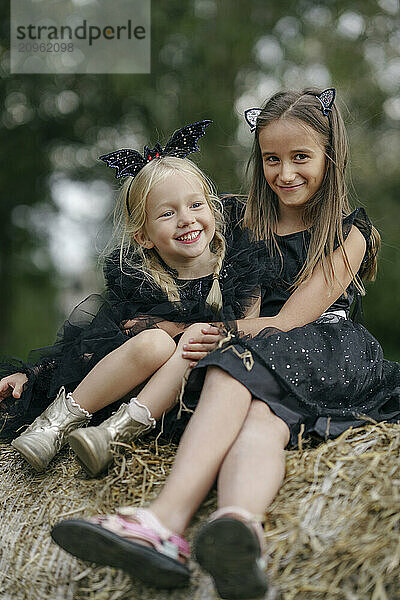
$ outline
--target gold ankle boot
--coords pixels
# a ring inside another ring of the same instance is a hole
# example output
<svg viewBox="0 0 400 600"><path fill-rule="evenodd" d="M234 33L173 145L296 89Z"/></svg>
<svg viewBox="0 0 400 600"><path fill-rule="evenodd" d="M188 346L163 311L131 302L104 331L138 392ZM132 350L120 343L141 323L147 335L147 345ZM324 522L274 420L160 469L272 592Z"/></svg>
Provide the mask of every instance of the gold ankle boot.
<svg viewBox="0 0 400 600"><path fill-rule="evenodd" d="M17 438L10 443L37 471L43 471L48 465L51 460L64 444L67 436L71 431L88 423L91 417L90 413L81 409L77 403L75 403L70 395L66 395L64 386L61 388L56 398L50 406Z"/></svg>
<svg viewBox="0 0 400 600"><path fill-rule="evenodd" d="M145 412L138 415L141 421L134 419L130 410L130 404L123 404L119 407L118 411L98 426L82 429L78 429L70 434L68 438L68 442L82 464L91 476L95 476L104 470L113 461L112 442L128 442L136 439L142 434L155 427L155 419L150 416L150 412L133 398L135 405L134 410L138 406L144 408Z"/></svg>

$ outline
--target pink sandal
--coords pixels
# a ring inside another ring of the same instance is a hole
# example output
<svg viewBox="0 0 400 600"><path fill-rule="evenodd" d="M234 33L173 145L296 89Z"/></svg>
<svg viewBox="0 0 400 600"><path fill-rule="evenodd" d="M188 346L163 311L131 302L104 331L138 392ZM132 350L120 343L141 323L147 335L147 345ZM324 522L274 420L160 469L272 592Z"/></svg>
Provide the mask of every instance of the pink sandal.
<svg viewBox="0 0 400 600"><path fill-rule="evenodd" d="M122 569L146 583L159 588L167 588L182 587L188 584L190 579L190 572L186 564L190 555L189 546L185 539L167 529L150 510L130 507L124 507L119 509L115 515L96 516L85 520L70 520L62 521L54 526L51 533L53 540L66 551L83 560L101 565L106 565ZM146 542L147 546L139 542Z"/></svg>
<svg viewBox="0 0 400 600"><path fill-rule="evenodd" d="M261 521L245 510L239 507L225 507L216 511L199 531L195 539L194 545L196 558L200 565L213 577L219 596L224 599L237 600L264 597L268 587L265 571L265 562L262 557L264 547L263 532Z"/></svg>

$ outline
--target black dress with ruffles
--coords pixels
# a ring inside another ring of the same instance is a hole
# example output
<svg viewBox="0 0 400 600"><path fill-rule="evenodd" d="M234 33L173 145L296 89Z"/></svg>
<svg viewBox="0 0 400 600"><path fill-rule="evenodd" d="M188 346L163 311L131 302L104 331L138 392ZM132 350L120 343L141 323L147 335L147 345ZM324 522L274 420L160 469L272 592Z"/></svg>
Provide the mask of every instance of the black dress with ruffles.
<svg viewBox="0 0 400 600"><path fill-rule="evenodd" d="M28 379L20 399L8 398L0 404L0 439L7 439L15 436L21 426L31 423L53 400L61 386L65 386L67 392L72 391L102 358L145 329L157 327L157 323L164 320L188 324L200 322L233 321L244 316L247 310L260 295L260 284L264 267L257 245L251 243L246 232L234 232L228 227L226 238L227 250L219 278L223 300L223 308L220 314L213 313L205 302L212 284L212 275L192 280L179 280L176 273L164 264L164 268L168 269L178 285L181 302L170 302L163 291L148 280L141 269L129 260L120 269L119 250L112 253L105 261L104 270L106 289L102 294L93 294L77 305L58 332L54 345L30 351L27 362L15 359L4 359L0 364L0 378L16 372L26 373ZM97 413L95 423L105 418L116 408L115 404ZM127 331L123 328L126 320L138 319L138 323ZM228 202L226 208L228 218L234 207Z"/></svg>
<svg viewBox="0 0 400 600"><path fill-rule="evenodd" d="M286 422L290 430L290 444L296 448L300 435L315 434L325 439L337 436L350 427L356 427L371 421L400 422L400 364L384 360L381 346L362 324L350 317L350 308L354 298L357 310L361 300L353 284L318 320L286 332L267 327L254 337L236 335L220 349L209 354L193 369L194 373L211 365L220 367L245 386L255 398L265 401L274 413ZM267 264L262 294L261 316L275 316L291 294L290 289L305 261L310 240L310 233L306 231L277 237L282 259L277 255L272 258L265 255ZM360 269L361 274L369 253L371 224L363 208L359 208L343 219L343 233L346 238L353 224L359 229L367 241L367 251Z"/></svg>

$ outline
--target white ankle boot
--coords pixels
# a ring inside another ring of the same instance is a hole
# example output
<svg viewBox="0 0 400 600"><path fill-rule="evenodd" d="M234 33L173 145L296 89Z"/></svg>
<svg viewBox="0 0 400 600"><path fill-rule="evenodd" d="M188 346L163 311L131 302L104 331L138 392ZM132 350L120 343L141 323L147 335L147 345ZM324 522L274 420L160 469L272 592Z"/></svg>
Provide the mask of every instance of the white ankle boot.
<svg viewBox="0 0 400 600"><path fill-rule="evenodd" d="M82 464L91 476L95 476L104 470L113 461L112 443L117 441L126 442L132 441L155 427L156 422L147 408L139 403L136 399L132 399L130 404L122 404L116 412L99 426L76 430L69 435L68 442Z"/></svg>
<svg viewBox="0 0 400 600"><path fill-rule="evenodd" d="M71 431L88 423L91 418L91 414L79 407L70 394L66 395L64 386L62 387L53 403L40 415L34 421L20 436L12 441L11 444L37 471L43 471L48 465L51 460L64 444L67 436Z"/></svg>

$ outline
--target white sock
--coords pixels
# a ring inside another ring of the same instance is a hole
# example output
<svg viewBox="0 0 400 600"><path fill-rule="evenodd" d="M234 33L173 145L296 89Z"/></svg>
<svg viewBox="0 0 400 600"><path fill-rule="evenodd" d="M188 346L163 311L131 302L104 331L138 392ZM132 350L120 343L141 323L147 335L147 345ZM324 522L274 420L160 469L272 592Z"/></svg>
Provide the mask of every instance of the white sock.
<svg viewBox="0 0 400 600"><path fill-rule="evenodd" d="M128 411L131 417L138 422L153 428L156 426L156 421L154 417L152 417L150 410L144 405L139 402L136 398L132 398L128 405Z"/></svg>
<svg viewBox="0 0 400 600"><path fill-rule="evenodd" d="M79 416L84 415L88 418L92 418L92 414L90 413L85 409L80 406L78 402L75 401L71 393L68 393L66 396L69 406L68 407L69 409L74 415Z"/></svg>

